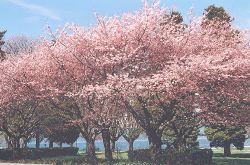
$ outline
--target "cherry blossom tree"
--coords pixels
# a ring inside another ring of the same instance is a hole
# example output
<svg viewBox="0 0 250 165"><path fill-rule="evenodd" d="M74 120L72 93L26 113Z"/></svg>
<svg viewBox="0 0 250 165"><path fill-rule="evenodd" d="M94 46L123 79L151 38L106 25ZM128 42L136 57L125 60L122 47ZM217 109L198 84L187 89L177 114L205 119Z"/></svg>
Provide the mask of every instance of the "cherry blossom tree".
<svg viewBox="0 0 250 165"><path fill-rule="evenodd" d="M53 41L45 39L32 55L24 55L14 60L8 59L0 65L3 70L8 66L9 73L1 72L1 87L0 92L3 96L0 101L1 105L18 96L22 96L24 102L28 95L49 102L52 107L61 111L73 123L78 126L87 142L88 148L87 152L90 158L96 161L94 150L94 142L96 134L101 132L105 143L105 155L109 160L113 159L110 150L110 134L109 130L111 123L120 109L125 110L132 115L137 123L145 132L149 138L152 161L157 161L161 154L161 139L165 123L173 119L179 109L193 109L198 104L201 114L207 118L206 122L216 121L211 117L215 114L209 107L218 103L212 97L213 89L216 89L225 96L243 102L249 102L248 94L249 90L248 86L250 65L249 54L250 47L247 33L240 32L236 35L232 35L232 31L228 29L229 25L225 22L213 22L214 26L202 27L202 18L192 18L189 25L179 24L173 19L166 22L166 17L167 10L160 8L156 2L150 8L146 3L144 8L136 12L108 18L97 17L97 25L88 28L80 27L76 25L66 25L65 28L52 35ZM222 115L215 115L219 118L230 116L230 113L223 108L219 109ZM246 109L240 109L239 114L246 114ZM222 25L224 28L214 28ZM14 64L19 67L9 67Z"/></svg>
<svg viewBox="0 0 250 165"><path fill-rule="evenodd" d="M162 15L161 10L154 9L146 9L140 18L144 20L139 22L134 21L134 26L138 25L134 35L132 46L136 47L126 56L119 62L119 53L116 53L112 59L117 61L122 67L117 66L116 74L110 75L107 81L108 85L124 97L124 103L129 111L148 135L151 142L152 156L156 161L156 156L160 154L160 150L162 129L161 126L167 121L171 120L175 114L175 108L189 106L193 106L196 102L191 99L188 103L183 101L192 96L194 97L197 93L200 94L202 112L209 112L206 107L203 101L206 100L211 104L215 103L209 97L205 99L204 90L207 86L201 85L204 81L212 84L213 80L223 79L230 84L237 84L241 86L244 91L246 89L241 82L246 82L249 77L246 70L249 70L249 65L248 45L245 41L239 42L241 36L227 37L233 32L225 27L229 26L225 22L220 25L226 28L215 29L211 26L206 29L202 28L200 20L195 20L187 27L182 31L175 31L175 28L182 26L169 23L162 27L159 23ZM239 98L243 97L241 93L223 88L224 92ZM123 34L118 26L114 33L119 30L119 35ZM107 23L105 27L106 33L108 30ZM213 35L220 33L219 37ZM218 21L213 24L221 24ZM223 116L229 116L226 112ZM129 44L129 41L124 42Z"/></svg>
<svg viewBox="0 0 250 165"><path fill-rule="evenodd" d="M20 148L20 138L26 143L30 140L39 129L42 122L42 119L46 117L45 108L44 100L39 96L43 95L39 88L32 83L32 79L35 73L30 74L30 70L26 70L26 67L32 70L32 63L29 63L23 55L18 58L6 57L6 59L0 63L0 77L1 75L0 88L1 97L0 101L1 117L1 122L0 126L2 131L8 136L8 138L12 143L12 148Z"/></svg>
<svg viewBox="0 0 250 165"><path fill-rule="evenodd" d="M121 136L121 132L117 132L117 128L114 128L114 124L118 124L119 122L119 118L124 111L122 110L125 109L121 106L120 99L120 98L116 96L114 97L115 96L107 98L102 97L102 99L99 99L95 97L92 97L92 98L88 103L91 108L91 112L88 116L88 120L92 122L93 122L96 127L100 132L102 134L102 138L105 150L105 158L108 162L113 160L112 152L112 148L115 144L111 142L117 141L120 136ZM119 125L115 126L119 128Z"/></svg>
<svg viewBox="0 0 250 165"><path fill-rule="evenodd" d="M36 132L40 129L41 122L45 115L39 108L39 106L37 102L33 101L34 102L30 101L29 102L25 104L20 102L16 100L12 100L12 104L8 107L3 107L6 108L3 116L1 116L1 126L0 130L8 136L9 142L13 143L11 148L19 148L21 147L20 142L21 138L24 142L24 146L26 146L27 142L33 137L34 137Z"/></svg>
<svg viewBox="0 0 250 165"><path fill-rule="evenodd" d="M4 52L8 55L13 55L22 54L20 53L28 54L32 53L35 48L35 47L38 43L39 42L35 40L27 37L25 36L15 36L8 38L3 46L3 48Z"/></svg>

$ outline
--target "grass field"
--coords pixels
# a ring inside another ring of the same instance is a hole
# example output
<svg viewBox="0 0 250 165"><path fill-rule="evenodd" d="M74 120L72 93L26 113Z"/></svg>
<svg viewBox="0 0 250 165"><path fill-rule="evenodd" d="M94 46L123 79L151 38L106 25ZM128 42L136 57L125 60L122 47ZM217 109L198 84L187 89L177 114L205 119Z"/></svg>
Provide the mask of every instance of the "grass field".
<svg viewBox="0 0 250 165"><path fill-rule="evenodd" d="M213 149L214 154L213 155L213 161L214 165L250 165L250 148L245 148L244 150L240 150L232 149L232 156L230 157L223 157L223 149L221 148L217 148L219 149Z"/></svg>
<svg viewBox="0 0 250 165"><path fill-rule="evenodd" d="M213 159L213 164L211 165L250 165L250 148L245 148L244 150L240 151L241 150L232 149L232 156L230 157L223 157L223 149L221 148L216 148L218 149L213 149L214 154ZM43 158L39 160L24 160L16 161L14 162L21 163L40 163L49 164L53 163L56 164L56 162L64 162L63 165L68 165L73 164L68 162L73 161L74 161L76 165L78 161L84 161L84 153L79 153L79 155L73 156L63 156L59 157ZM127 158L127 152L121 152L119 153L114 153L113 156L115 160L112 164L115 165L139 165L143 164L141 162L137 163L136 162L132 163L128 162ZM98 152L97 155L100 164L106 164L104 161L104 155L102 152ZM149 163L144 163L144 165L149 165Z"/></svg>

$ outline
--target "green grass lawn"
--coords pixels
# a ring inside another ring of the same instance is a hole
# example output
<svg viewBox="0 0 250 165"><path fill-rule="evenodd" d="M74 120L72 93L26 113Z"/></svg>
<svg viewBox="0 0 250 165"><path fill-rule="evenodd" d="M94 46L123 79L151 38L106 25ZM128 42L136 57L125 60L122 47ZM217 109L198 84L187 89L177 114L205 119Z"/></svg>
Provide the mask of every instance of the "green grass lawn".
<svg viewBox="0 0 250 165"><path fill-rule="evenodd" d="M246 148L243 150L239 150L233 149L231 150L232 154L232 156L230 157L223 157L223 149L221 148L217 148L219 149L213 149L214 154L213 157L213 164L216 165L250 165L250 148Z"/></svg>
<svg viewBox="0 0 250 165"><path fill-rule="evenodd" d="M213 149L214 154L213 159L213 164L211 165L250 165L250 148L246 148L243 150L237 150L233 148L232 151L232 156L230 157L223 157L223 149L221 148L216 148L218 149ZM42 163L46 164L50 164L57 161L63 162L64 165L78 164L77 162L84 162L85 158L84 154L85 153L81 152L78 155L74 156L64 156L56 157L44 158L37 160L22 160L16 161L14 162L21 163L37 163L41 164ZM113 153L113 156L115 160L112 164L113 165L141 165L142 163L141 162L135 163L137 162L132 163L127 160L128 159L127 152L121 152L119 153ZM97 152L98 161L101 162L98 164L107 164L104 160L104 153L100 152ZM149 165L149 163L144 163L144 165ZM75 162L76 163L70 163L71 161Z"/></svg>

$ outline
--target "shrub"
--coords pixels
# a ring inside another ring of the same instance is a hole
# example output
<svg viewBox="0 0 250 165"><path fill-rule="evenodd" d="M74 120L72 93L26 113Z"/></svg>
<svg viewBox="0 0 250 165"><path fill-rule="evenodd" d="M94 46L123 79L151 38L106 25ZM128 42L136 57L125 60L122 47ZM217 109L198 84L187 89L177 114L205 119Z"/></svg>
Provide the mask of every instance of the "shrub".
<svg viewBox="0 0 250 165"><path fill-rule="evenodd" d="M5 160L9 160L13 158L12 154L13 155L15 154L13 152L15 151L8 149L0 149L0 159Z"/></svg>
<svg viewBox="0 0 250 165"><path fill-rule="evenodd" d="M165 153L163 153L161 162L165 162L163 163L169 165L175 164L176 165L180 165L184 164L187 165L191 165L192 161L192 157L190 155L190 150L179 150L171 149L169 150Z"/></svg>
<svg viewBox="0 0 250 165"><path fill-rule="evenodd" d="M182 164L189 165L202 165L211 164L212 162L212 157L213 153L211 149L195 149L189 150L191 149L182 150L170 149L168 150L163 150L161 159L160 159L158 164L171 165L184 165ZM135 161L148 162L152 161L150 157L150 153L148 149L144 150L142 149L140 150L135 150L131 152L128 153L129 160L131 161Z"/></svg>
<svg viewBox="0 0 250 165"><path fill-rule="evenodd" d="M210 149L197 149L193 151L192 154L192 161L193 159L192 163L195 165L211 164L212 162L213 151Z"/></svg>
<svg viewBox="0 0 250 165"><path fill-rule="evenodd" d="M151 161L150 157L150 153L148 149L140 149L136 150L130 151L128 153L128 159L131 161L141 161L145 162L147 161Z"/></svg>
<svg viewBox="0 0 250 165"><path fill-rule="evenodd" d="M70 147L66 147L68 148L41 148L37 149L33 148L24 148L16 150L5 149L1 149L0 152L0 159L4 160L19 159L36 159L44 157L50 157L61 156L72 155L76 155L78 152L78 148Z"/></svg>

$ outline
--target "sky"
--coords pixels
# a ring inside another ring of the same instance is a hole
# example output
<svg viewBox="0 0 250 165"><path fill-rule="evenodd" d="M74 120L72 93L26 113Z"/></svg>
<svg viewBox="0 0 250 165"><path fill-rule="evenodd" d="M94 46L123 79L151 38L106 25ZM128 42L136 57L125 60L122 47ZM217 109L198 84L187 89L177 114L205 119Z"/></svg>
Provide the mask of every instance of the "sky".
<svg viewBox="0 0 250 165"><path fill-rule="evenodd" d="M95 24L95 13L99 15L106 16L118 15L124 13L139 10L143 5L142 0L0 0L0 30L7 30L6 37L9 37L19 35L24 35L32 37L37 37L45 34L47 25L51 26L53 31L65 25L65 23L74 23L83 26L90 26ZM213 4L217 6L223 6L230 15L235 19L234 24L237 27L243 29L250 27L250 0L161 0L161 6L169 8L173 8L181 12L185 19L191 7L195 16L202 15L204 9Z"/></svg>

